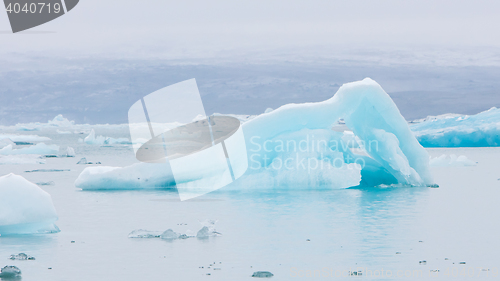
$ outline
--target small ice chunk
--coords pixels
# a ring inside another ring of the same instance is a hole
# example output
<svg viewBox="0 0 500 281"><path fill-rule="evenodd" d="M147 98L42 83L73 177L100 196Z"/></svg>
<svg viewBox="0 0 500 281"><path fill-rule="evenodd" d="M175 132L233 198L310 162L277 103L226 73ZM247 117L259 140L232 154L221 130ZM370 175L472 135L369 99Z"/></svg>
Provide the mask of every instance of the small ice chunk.
<svg viewBox="0 0 500 281"><path fill-rule="evenodd" d="M9 139L13 142L33 142L50 141L51 139L47 137L44 137L36 135L27 135L7 134L0 134L0 139Z"/></svg>
<svg viewBox="0 0 500 281"><path fill-rule="evenodd" d="M94 164L101 164L101 162L88 162L85 157L83 158L82 158L76 163L79 164L87 165Z"/></svg>
<svg viewBox="0 0 500 281"><path fill-rule="evenodd" d="M64 156L69 157L75 157L76 155L74 149L71 147L67 147L66 155Z"/></svg>
<svg viewBox="0 0 500 281"><path fill-rule="evenodd" d="M269 278L274 276L275 275L270 272L266 271L257 271L256 273L255 271L251 277L262 278Z"/></svg>
<svg viewBox="0 0 500 281"><path fill-rule="evenodd" d="M196 237L199 238L208 238L208 237L220 235L220 233L216 232L215 227L215 223L218 221L216 220L208 220L204 221L199 223L201 223L203 227L198 231Z"/></svg>
<svg viewBox="0 0 500 281"><path fill-rule="evenodd" d="M36 184L40 186L44 186L55 185L55 182L53 181L50 181L46 182L37 182Z"/></svg>
<svg viewBox="0 0 500 281"><path fill-rule="evenodd" d="M10 257L11 260L35 260L35 258L24 253L20 253L18 254L12 254Z"/></svg>
<svg viewBox="0 0 500 281"><path fill-rule="evenodd" d="M273 111L273 109L271 108L267 108L264 113L269 113Z"/></svg>
<svg viewBox="0 0 500 281"><path fill-rule="evenodd" d="M180 238L180 235L172 230L173 229L169 229L165 231L160 235L161 240L162 239L176 239ZM183 239L185 239L184 237Z"/></svg>
<svg viewBox="0 0 500 281"><path fill-rule="evenodd" d="M199 230L196 236L198 238L206 238L210 236L209 234L209 230L208 227L204 226L203 225L202 229Z"/></svg>
<svg viewBox="0 0 500 281"><path fill-rule="evenodd" d="M4 279L19 277L17 276L21 275L21 271L18 267L14 266L4 266L0 271L0 278L6 278Z"/></svg>
<svg viewBox="0 0 500 281"><path fill-rule="evenodd" d="M155 231L151 231L140 229L139 229L131 232L128 236L128 238L159 238L161 234L161 232Z"/></svg>

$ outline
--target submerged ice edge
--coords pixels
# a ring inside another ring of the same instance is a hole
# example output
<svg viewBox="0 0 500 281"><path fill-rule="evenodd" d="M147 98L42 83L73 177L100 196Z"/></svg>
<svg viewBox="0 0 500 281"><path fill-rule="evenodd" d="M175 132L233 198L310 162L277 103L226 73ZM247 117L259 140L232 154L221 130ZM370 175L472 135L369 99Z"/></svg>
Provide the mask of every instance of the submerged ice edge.
<svg viewBox="0 0 500 281"><path fill-rule="evenodd" d="M376 82L368 78L364 80L343 85L332 98L323 102L286 105L245 122L242 126L247 148L248 170L242 177L224 188L272 188L281 186L290 187L297 186L343 188L361 185L399 184L417 186L431 185L434 183L429 170L429 156L413 135L407 123L392 100ZM175 181L168 163L161 164L140 163L125 167L88 167L79 176L75 182L76 188L87 189L134 189L175 187ZM328 146L322 151L307 149L303 151L283 151L276 149L278 141L294 141L298 143L309 137L324 141L326 144L337 143L337 147ZM350 147L345 147L345 135L332 129L341 119L345 120L346 127L351 130L357 139L366 143L377 142L376 149L364 151L364 155L357 153ZM211 188L205 185L206 181L199 180L209 176L205 170L198 170L194 167L189 171L184 171L183 182L188 182L191 190ZM300 165L291 170L281 164L291 163L290 158L297 160ZM300 163L317 163L313 169ZM342 163L336 167L333 163L339 159Z"/></svg>

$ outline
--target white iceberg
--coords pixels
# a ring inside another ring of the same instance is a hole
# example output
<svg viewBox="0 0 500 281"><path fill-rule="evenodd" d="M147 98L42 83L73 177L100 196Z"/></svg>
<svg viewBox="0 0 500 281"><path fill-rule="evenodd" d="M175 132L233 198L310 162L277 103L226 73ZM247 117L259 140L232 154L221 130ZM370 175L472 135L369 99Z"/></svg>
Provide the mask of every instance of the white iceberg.
<svg viewBox="0 0 500 281"><path fill-rule="evenodd" d="M395 184L415 186L424 186L434 184L429 168L429 155L416 139L405 120L392 100L376 82L368 78L362 81L344 84L333 97L323 102L299 104L289 104L251 119L242 124L247 150L247 157L249 164L245 175L224 188L272 188L276 187L325 188L346 188L359 185L374 186L382 184ZM124 168L112 167L88 167L80 175L74 184L79 188L86 189L128 189L172 187L175 183L168 163L160 164L139 163ZM183 184L192 183L192 188L204 188L197 185L203 172L194 170L191 177L187 174L183 175ZM343 141L347 139L354 140L365 151L364 155L357 154ZM339 124L340 119L353 134L347 137L333 128Z"/></svg>
<svg viewBox="0 0 500 281"><path fill-rule="evenodd" d="M28 154L26 155L0 155L0 165L22 164L44 164L46 163L44 159L43 159L41 155Z"/></svg>
<svg viewBox="0 0 500 281"><path fill-rule="evenodd" d="M455 167L475 166L478 164L477 163L473 161L468 159L467 157L463 155L457 156L454 154L452 154L448 156L444 154L438 157L430 159L430 166L437 167L446 167L450 166Z"/></svg>
<svg viewBox="0 0 500 281"><path fill-rule="evenodd" d="M13 145L8 145L0 150L0 154L3 155L9 155L28 154L49 155L57 155L59 152L59 146L55 145L47 145L44 143L38 143L38 144L18 149L13 149Z"/></svg>
<svg viewBox="0 0 500 281"><path fill-rule="evenodd" d="M71 121L66 118L64 118L62 114L59 114L51 120L48 121L48 125L50 126L61 127L70 127L74 125L76 123L73 121Z"/></svg>
<svg viewBox="0 0 500 281"><path fill-rule="evenodd" d="M88 136L82 141L86 143L94 145L105 145L126 144L130 144L130 142L128 138L114 138L102 136L100 135L96 137L94 129L92 129Z"/></svg>
<svg viewBox="0 0 500 281"><path fill-rule="evenodd" d="M0 177L0 235L17 234L50 233L60 231L54 223L58 217L50 195L39 187L20 176L12 174Z"/></svg>
<svg viewBox="0 0 500 281"><path fill-rule="evenodd" d="M50 141L51 139L47 137L44 137L36 135L20 135L4 134L0 134L0 140L6 139L10 139L12 142L19 143L28 143L46 141Z"/></svg>
<svg viewBox="0 0 500 281"><path fill-rule="evenodd" d="M66 153L65 156L68 157L74 157L76 156L74 148L70 147L67 147Z"/></svg>
<svg viewBox="0 0 500 281"><path fill-rule="evenodd" d="M493 108L475 115L462 115L450 114L434 117L429 117L423 120L416 120L420 123L411 124L411 128L419 142L425 147L479 147L500 146L500 108Z"/></svg>

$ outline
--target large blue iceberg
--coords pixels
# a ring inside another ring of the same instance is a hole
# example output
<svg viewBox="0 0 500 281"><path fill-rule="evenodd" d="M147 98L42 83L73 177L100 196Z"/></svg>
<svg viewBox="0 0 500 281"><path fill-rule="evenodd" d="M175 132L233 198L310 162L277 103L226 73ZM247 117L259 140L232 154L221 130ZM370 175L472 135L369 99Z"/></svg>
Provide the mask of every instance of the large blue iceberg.
<svg viewBox="0 0 500 281"><path fill-rule="evenodd" d="M381 86L371 79L367 78L363 80L343 85L333 97L323 102L285 105L273 111L262 114L242 124L247 150L248 169L242 177L226 187L238 189L245 188L346 188L356 186L374 186L384 184L395 184L413 186L424 186L434 184L429 168L429 156L425 149L420 145L394 103ZM88 167L80 175L75 183L76 187L84 189L127 189L175 187L175 182L168 164L139 163L124 168L108 167ZM198 180L199 171L193 173L193 181Z"/></svg>
<svg viewBox="0 0 500 281"><path fill-rule="evenodd" d="M441 116L427 118L418 123L410 125L412 130L419 141L425 147L477 147L500 146L500 109L496 108L491 109L475 115L451 115L449 114Z"/></svg>

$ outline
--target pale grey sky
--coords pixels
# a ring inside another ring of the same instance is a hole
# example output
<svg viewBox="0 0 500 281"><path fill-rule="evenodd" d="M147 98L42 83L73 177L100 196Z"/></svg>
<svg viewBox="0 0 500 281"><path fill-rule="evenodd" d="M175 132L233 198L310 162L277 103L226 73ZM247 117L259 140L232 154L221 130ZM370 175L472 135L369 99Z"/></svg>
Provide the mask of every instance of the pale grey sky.
<svg viewBox="0 0 500 281"><path fill-rule="evenodd" d="M342 84L369 77L375 79L394 99L404 116L410 120L448 112L474 114L500 104L498 73L500 73L500 1L496 0L346 0L342 1L252 0L227 1L81 0L79 4L66 15L41 26L16 34L11 33L6 11L0 11L0 124L14 124L20 122L46 121L61 113L79 123L125 123L130 106L141 97L168 85L192 78L197 79L207 113L219 112L224 113L259 114L269 107L275 108L287 103L313 102L330 98Z"/></svg>
<svg viewBox="0 0 500 281"><path fill-rule="evenodd" d="M93 56L97 55L112 56L147 57L160 55L167 58L203 57L265 49L300 49L307 53L309 45L329 50L397 47L407 49L429 46L441 48L500 47L500 37L496 35L500 29L500 0L477 0L473 1L455 0L332 0L328 1L266 0L165 1L141 0L81 0L79 4L65 16L21 34L11 34L6 12L0 12L0 53L16 51L47 54Z"/></svg>

